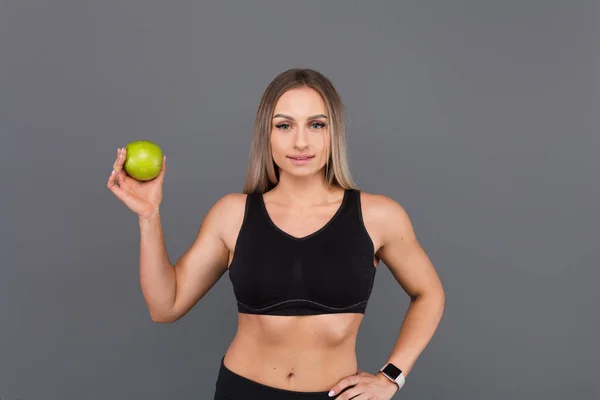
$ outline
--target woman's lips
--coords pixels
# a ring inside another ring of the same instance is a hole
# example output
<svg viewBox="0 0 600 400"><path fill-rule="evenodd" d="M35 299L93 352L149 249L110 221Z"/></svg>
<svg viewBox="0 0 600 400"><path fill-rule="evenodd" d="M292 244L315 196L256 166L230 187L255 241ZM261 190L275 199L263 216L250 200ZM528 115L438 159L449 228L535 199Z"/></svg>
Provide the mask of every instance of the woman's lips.
<svg viewBox="0 0 600 400"><path fill-rule="evenodd" d="M288 156L288 158L290 158L295 165L304 165L310 162L314 157L315 156L307 155L305 156Z"/></svg>

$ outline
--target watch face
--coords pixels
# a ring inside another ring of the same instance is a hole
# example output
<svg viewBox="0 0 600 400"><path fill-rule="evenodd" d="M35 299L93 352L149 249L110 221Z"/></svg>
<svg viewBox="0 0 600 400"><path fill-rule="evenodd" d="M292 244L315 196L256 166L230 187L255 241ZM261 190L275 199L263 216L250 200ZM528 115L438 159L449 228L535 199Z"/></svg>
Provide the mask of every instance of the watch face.
<svg viewBox="0 0 600 400"><path fill-rule="evenodd" d="M392 364L387 364L383 370L381 371L383 372L394 380L398 378L400 375L402 371Z"/></svg>

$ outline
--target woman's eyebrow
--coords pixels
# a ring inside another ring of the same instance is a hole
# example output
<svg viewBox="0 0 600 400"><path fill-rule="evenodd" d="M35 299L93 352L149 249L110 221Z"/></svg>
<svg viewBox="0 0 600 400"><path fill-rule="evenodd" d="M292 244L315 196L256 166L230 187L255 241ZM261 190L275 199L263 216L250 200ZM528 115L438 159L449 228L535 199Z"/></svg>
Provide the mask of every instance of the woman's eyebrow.
<svg viewBox="0 0 600 400"><path fill-rule="evenodd" d="M291 116L283 114L277 114L273 116L273 119L278 118L284 118L292 120L294 120L295 119ZM316 114L318 115L314 115L307 118L310 119L314 119L323 118L327 119L327 116L323 114Z"/></svg>

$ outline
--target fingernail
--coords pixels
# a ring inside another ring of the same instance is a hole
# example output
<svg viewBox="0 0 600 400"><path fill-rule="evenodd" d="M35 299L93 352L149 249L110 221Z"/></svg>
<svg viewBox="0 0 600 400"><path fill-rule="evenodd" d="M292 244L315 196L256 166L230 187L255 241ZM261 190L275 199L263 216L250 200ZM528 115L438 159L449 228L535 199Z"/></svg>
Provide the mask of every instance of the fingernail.
<svg viewBox="0 0 600 400"><path fill-rule="evenodd" d="M115 174L115 170L113 169L111 173L111 175L114 175Z"/></svg>
<svg viewBox="0 0 600 400"><path fill-rule="evenodd" d="M328 395L330 397L332 397L334 395L334 391L333 390L329 392Z"/></svg>

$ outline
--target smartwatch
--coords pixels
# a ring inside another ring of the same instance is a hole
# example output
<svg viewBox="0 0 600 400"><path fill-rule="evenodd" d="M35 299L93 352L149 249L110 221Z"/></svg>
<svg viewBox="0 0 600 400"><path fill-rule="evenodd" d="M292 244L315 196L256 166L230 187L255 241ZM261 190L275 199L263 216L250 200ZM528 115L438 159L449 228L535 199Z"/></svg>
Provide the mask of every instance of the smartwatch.
<svg viewBox="0 0 600 400"><path fill-rule="evenodd" d="M392 363L386 363L380 370L381 373L389 379L394 382L398 385L398 390L402 388L405 383L405 378L401 370Z"/></svg>

